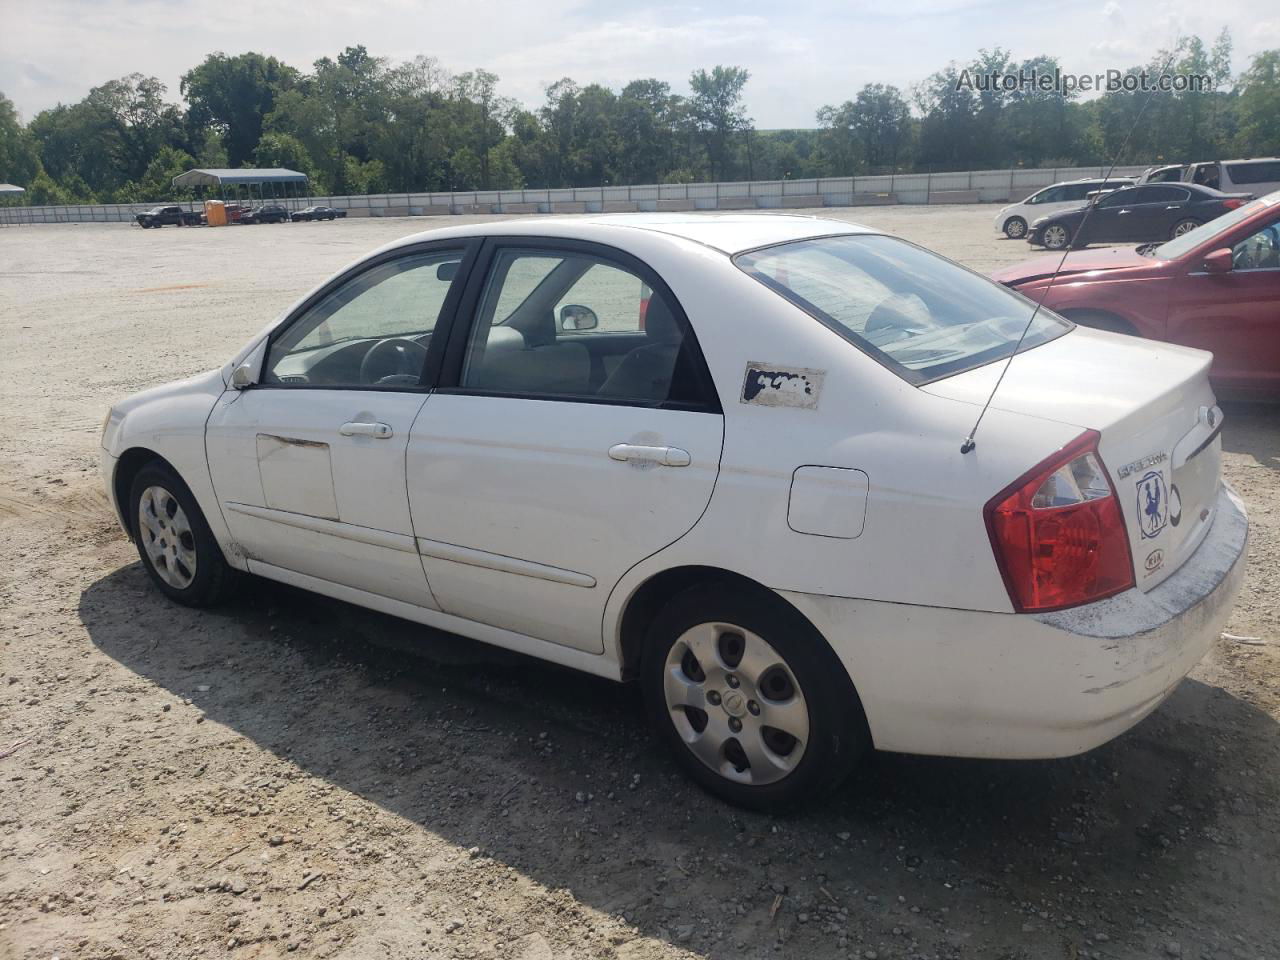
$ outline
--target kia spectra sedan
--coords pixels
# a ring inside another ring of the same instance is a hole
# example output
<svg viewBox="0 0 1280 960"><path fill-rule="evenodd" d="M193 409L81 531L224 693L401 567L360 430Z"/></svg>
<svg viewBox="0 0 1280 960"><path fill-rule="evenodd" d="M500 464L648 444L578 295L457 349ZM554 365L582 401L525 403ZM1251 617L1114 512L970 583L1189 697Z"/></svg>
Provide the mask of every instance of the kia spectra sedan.
<svg viewBox="0 0 1280 960"><path fill-rule="evenodd" d="M1221 481L1221 415L1207 379L1210 353L1077 327L1009 290L906 241L846 223L796 216L691 214L559 218L456 227L420 234L378 249L302 298L219 370L135 395L109 411L102 438L105 487L152 580L168 598L197 607L215 602L239 571L278 581L641 687L654 725L690 777L724 799L758 809L792 805L842 781L867 749L994 759L1075 755L1117 736L1155 709L1207 652L1226 619L1243 575L1248 523L1239 498ZM960 450L987 398L992 401L969 453Z"/></svg>

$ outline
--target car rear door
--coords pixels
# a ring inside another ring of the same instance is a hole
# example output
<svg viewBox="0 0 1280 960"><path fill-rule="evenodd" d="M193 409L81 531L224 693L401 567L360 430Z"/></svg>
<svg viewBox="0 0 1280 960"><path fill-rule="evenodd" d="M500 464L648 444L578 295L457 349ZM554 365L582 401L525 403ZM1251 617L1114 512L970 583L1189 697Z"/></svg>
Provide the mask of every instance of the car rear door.
<svg viewBox="0 0 1280 960"><path fill-rule="evenodd" d="M1087 212L1080 225L1078 239L1082 242L1114 242L1126 239L1125 233L1129 229L1129 219L1131 214L1130 199L1136 191L1132 189L1116 191L1099 198Z"/></svg>
<svg viewBox="0 0 1280 960"><path fill-rule="evenodd" d="M1131 200L1131 212L1128 219L1129 235L1122 239L1147 242L1162 241L1171 238L1171 231L1178 222L1188 218L1191 194L1186 188L1172 185L1153 185L1138 188L1135 192L1138 196Z"/></svg>
<svg viewBox="0 0 1280 960"><path fill-rule="evenodd" d="M485 244L450 337L440 382L413 427L406 458L412 521L428 579L443 612L590 653L603 651L602 616L610 592L628 568L683 536L701 517L716 482L723 436L723 415L688 319L662 280L642 263L614 248L565 240L494 238Z"/></svg>
<svg viewBox="0 0 1280 960"><path fill-rule="evenodd" d="M226 522L252 570L268 575L284 570L432 609L436 608L417 554L405 482L405 455L411 428L428 396L425 373L436 323L451 312L461 288L456 279L468 248L458 241L405 248L360 266L312 298L270 337L256 384L244 390L229 390L215 407L206 426L206 447L215 491Z"/></svg>

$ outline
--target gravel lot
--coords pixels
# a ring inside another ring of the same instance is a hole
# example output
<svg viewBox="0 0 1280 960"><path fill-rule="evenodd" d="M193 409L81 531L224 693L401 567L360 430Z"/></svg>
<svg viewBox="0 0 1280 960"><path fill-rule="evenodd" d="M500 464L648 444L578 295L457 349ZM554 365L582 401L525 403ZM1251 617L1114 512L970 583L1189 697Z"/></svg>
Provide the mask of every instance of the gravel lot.
<svg viewBox="0 0 1280 960"><path fill-rule="evenodd" d="M150 231L115 224L0 229L0 805L0 958L340 957L655 960L659 958L1280 958L1280 414L1264 407L1228 407L1225 470L1252 510L1252 560L1246 587L1227 630L1263 643L1224 640L1160 710L1118 741L1070 761L1001 763L874 755L842 794L801 815L778 819L731 810L686 784L644 729L636 692L334 602L261 583L220 611L200 614L169 604L151 587L101 497L96 469L99 426L109 403L133 391L215 366L305 289L377 244L462 217ZM826 213L884 227L983 270L1028 257L1027 245L994 236L991 207L896 207Z"/></svg>

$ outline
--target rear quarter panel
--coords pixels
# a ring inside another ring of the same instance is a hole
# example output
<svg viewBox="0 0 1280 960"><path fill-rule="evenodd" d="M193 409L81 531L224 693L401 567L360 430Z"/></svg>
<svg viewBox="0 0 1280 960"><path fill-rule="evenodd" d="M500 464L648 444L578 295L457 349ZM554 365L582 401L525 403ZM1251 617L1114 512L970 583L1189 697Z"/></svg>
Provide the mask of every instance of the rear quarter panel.
<svg viewBox="0 0 1280 960"><path fill-rule="evenodd" d="M867 357L852 345L733 266L724 255L707 253L668 267L654 261L687 311L714 377L725 414L725 439L719 478L704 516L685 537L629 570L611 595L605 615L606 638L614 634L627 600L652 574L681 565L707 565L739 573L776 590L1008 613L1012 608L989 544L981 509L988 499L1031 466L1080 434L1076 427L994 409L987 414L976 451L963 456L959 449L981 406L924 393ZM844 538L796 532L787 521L793 474L800 465L858 469L867 475L866 521L858 537ZM772 406L743 400L747 367L758 364L779 370L810 370L823 374L821 391L812 407Z"/></svg>

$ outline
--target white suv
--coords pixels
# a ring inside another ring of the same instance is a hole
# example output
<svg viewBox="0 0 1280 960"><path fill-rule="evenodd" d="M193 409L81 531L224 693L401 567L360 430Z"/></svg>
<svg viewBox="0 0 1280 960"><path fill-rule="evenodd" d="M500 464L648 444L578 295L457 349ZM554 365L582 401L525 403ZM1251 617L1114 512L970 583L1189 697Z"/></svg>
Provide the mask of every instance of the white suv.
<svg viewBox="0 0 1280 960"><path fill-rule="evenodd" d="M1093 192L1108 191L1133 184L1132 178L1089 178L1055 184L1037 191L1022 201L1002 208L996 216L994 225L997 232L1003 233L1011 239L1023 239L1026 235L1028 224L1043 216L1083 204Z"/></svg>
<svg viewBox="0 0 1280 960"><path fill-rule="evenodd" d="M1280 157L1201 162L1191 164L1159 166L1148 169L1139 179L1139 183L1162 183L1189 182L1226 192L1244 192L1262 196L1280 189Z"/></svg>

